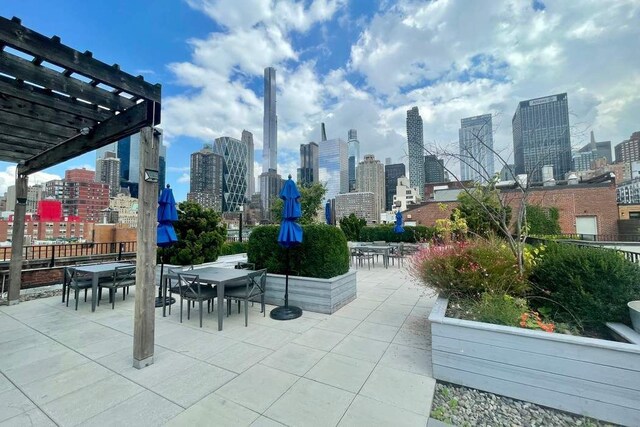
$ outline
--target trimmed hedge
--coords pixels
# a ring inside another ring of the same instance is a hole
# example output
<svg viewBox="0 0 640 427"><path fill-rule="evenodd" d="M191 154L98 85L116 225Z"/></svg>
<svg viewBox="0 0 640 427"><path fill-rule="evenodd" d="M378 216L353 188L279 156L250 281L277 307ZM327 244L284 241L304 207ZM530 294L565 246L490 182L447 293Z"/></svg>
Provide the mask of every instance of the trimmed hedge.
<svg viewBox="0 0 640 427"><path fill-rule="evenodd" d="M323 224L302 225L303 231L303 243L289 250L290 264L290 275L318 278L330 278L347 273L349 269L349 252L345 235L339 228ZM248 256L248 262L255 263L256 269L267 268L268 273L281 274L286 274L287 258L287 249L281 247L277 241L280 226L272 225L254 227L249 239L247 252Z"/></svg>
<svg viewBox="0 0 640 427"><path fill-rule="evenodd" d="M377 226L368 226L363 228L360 232L360 237L361 241L366 242L380 241L414 243L431 240L435 234L435 227L419 226L404 226L404 233L395 233L393 229L394 225L379 225Z"/></svg>
<svg viewBox="0 0 640 427"><path fill-rule="evenodd" d="M247 253L248 242L245 241L241 242L224 242L220 250L220 256L231 255L243 253Z"/></svg>
<svg viewBox="0 0 640 427"><path fill-rule="evenodd" d="M536 291L532 301L542 306L547 306L556 321L579 322L582 329L604 331L606 322L618 322L630 324L630 320L627 302L640 299L640 266L625 259L623 255L613 250L599 248L581 247L571 244L552 243L547 246L543 256L534 267L530 279L535 285ZM535 296L543 297L536 300Z"/></svg>

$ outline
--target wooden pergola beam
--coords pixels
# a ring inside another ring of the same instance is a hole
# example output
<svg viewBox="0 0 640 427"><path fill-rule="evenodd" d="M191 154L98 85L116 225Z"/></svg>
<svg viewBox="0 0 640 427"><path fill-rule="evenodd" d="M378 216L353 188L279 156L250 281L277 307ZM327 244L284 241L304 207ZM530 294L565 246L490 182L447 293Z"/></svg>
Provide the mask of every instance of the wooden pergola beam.
<svg viewBox="0 0 640 427"><path fill-rule="evenodd" d="M83 103L64 96L41 89L7 77L0 75L0 93L12 96L30 102L71 114L77 115L81 117L97 121L105 120L113 115L110 111L98 108L94 105Z"/></svg>
<svg viewBox="0 0 640 427"><path fill-rule="evenodd" d="M91 55L81 53L60 43L60 39L55 36L50 39L23 26L17 18L10 20L0 16L0 42L6 45L63 68L104 83L114 88L123 90L124 92L157 102L161 102L161 89L159 85L152 85L139 78L130 75L114 67L92 58Z"/></svg>
<svg viewBox="0 0 640 427"><path fill-rule="evenodd" d="M24 148L29 150L29 152L34 152L28 158L32 157L47 149L55 147L56 144L47 143L40 141L35 141L30 139L22 138L11 135L0 134L0 146L9 147L12 149L17 149Z"/></svg>
<svg viewBox="0 0 640 427"><path fill-rule="evenodd" d="M33 156L34 154L32 151L27 149L28 153L25 153L25 150L15 151L0 149L0 155L7 161L12 161L17 163Z"/></svg>
<svg viewBox="0 0 640 427"><path fill-rule="evenodd" d="M97 105L101 105L110 109L120 111L135 105L135 103L124 97L115 94L109 91L91 85L73 77L68 77L61 73L26 60L6 52L0 52L0 72L10 76L19 76L22 80L36 84L68 95L72 97L84 100Z"/></svg>
<svg viewBox="0 0 640 427"><path fill-rule="evenodd" d="M101 123L87 135L79 134L74 138L57 145L26 161L23 165L18 165L18 171L22 174L31 174L60 163L118 140L137 132L145 126L154 126L154 109L159 110L159 105L149 101L145 101Z"/></svg>
<svg viewBox="0 0 640 427"><path fill-rule="evenodd" d="M30 130L22 128L15 126L8 125L0 123L0 135L11 136L17 138L24 139L49 145L55 145L65 140L65 138L61 137L54 137L52 140L52 136L44 133Z"/></svg>
<svg viewBox="0 0 640 427"><path fill-rule="evenodd" d="M53 108L49 108L23 99L0 93L0 111L4 111L9 112L23 116L33 120L39 120L52 123L56 123L75 128L80 129L84 127L91 127L96 125L98 121L76 115L67 113Z"/></svg>
<svg viewBox="0 0 640 427"><path fill-rule="evenodd" d="M77 128L67 127L52 123L35 120L30 120L26 119L22 116L9 112L4 112L0 117L0 124L4 124L17 127L21 127L28 130L36 132L40 132L44 134L49 134L48 139L61 137L62 138L69 138L76 135L78 132Z"/></svg>

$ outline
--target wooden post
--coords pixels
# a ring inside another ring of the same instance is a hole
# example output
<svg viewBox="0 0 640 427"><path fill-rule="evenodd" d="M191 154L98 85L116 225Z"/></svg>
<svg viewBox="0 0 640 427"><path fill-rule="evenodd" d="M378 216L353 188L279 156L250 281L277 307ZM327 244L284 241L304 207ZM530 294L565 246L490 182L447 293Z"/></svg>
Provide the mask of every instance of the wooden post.
<svg viewBox="0 0 640 427"><path fill-rule="evenodd" d="M8 292L8 302L10 305L19 303L21 283L21 278L23 255L24 231L26 208L26 202L28 190L28 176L19 174L16 178L15 184L16 190L16 201L14 211L12 239L12 247L10 265L10 280Z"/></svg>
<svg viewBox="0 0 640 427"><path fill-rule="evenodd" d="M137 244L136 271L136 286L134 320L133 367L140 369L153 363L154 347L155 315L155 279L157 228L158 184L157 175L159 168L159 140L154 134L153 127L144 127L140 133L140 171L138 204L139 202Z"/></svg>

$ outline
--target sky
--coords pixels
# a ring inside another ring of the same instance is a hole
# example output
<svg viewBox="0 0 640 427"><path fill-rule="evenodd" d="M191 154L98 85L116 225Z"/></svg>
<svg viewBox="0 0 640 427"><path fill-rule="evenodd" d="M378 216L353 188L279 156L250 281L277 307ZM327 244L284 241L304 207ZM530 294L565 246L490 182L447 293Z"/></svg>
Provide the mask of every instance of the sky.
<svg viewBox="0 0 640 427"><path fill-rule="evenodd" d="M255 176L262 172L263 69L271 65L277 70L278 173L295 176L299 161L299 144L320 140L320 122L326 123L328 138L346 138L349 128L358 130L361 155L374 154L378 160L407 163L406 110L418 105L424 124L424 140L429 151L456 150L461 117L493 113L494 145L506 159L513 158L511 119L519 101L568 92L572 145L578 147L586 143L592 130L597 140L611 140L614 146L640 129L640 0L583 0L579 1L517 0L432 1L402 0L159 0L155 2L136 0L87 1L83 0L5 0L0 3L0 16L21 18L24 25L48 36L58 35L64 43L80 51L91 50L95 58L162 85L162 125L167 151L167 182L173 186L177 201L184 200L188 191L190 154L223 135L240 139L243 128L253 133L256 149ZM77 167L95 168L95 153L90 153L31 176L30 185L63 176L66 169ZM0 162L0 194L14 182L15 165Z"/></svg>

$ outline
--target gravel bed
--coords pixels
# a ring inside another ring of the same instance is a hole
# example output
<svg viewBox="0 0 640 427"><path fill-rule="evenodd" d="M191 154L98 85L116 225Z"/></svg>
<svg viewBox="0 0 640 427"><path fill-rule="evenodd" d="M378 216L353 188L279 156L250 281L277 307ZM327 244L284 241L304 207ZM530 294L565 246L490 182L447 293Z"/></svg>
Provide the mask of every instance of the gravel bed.
<svg viewBox="0 0 640 427"><path fill-rule="evenodd" d="M502 427L527 426L535 427L560 426L564 427L583 426L587 427L604 426L614 426L605 422L572 414L526 402L505 397L461 386L445 383L437 382L431 412L431 417L443 422L461 427L470 426Z"/></svg>
<svg viewBox="0 0 640 427"><path fill-rule="evenodd" d="M21 294L19 300L21 302L42 298L46 298L54 296L62 296L62 289L61 285L53 285L44 287L21 290ZM0 299L0 305L7 305L6 296L6 292Z"/></svg>

